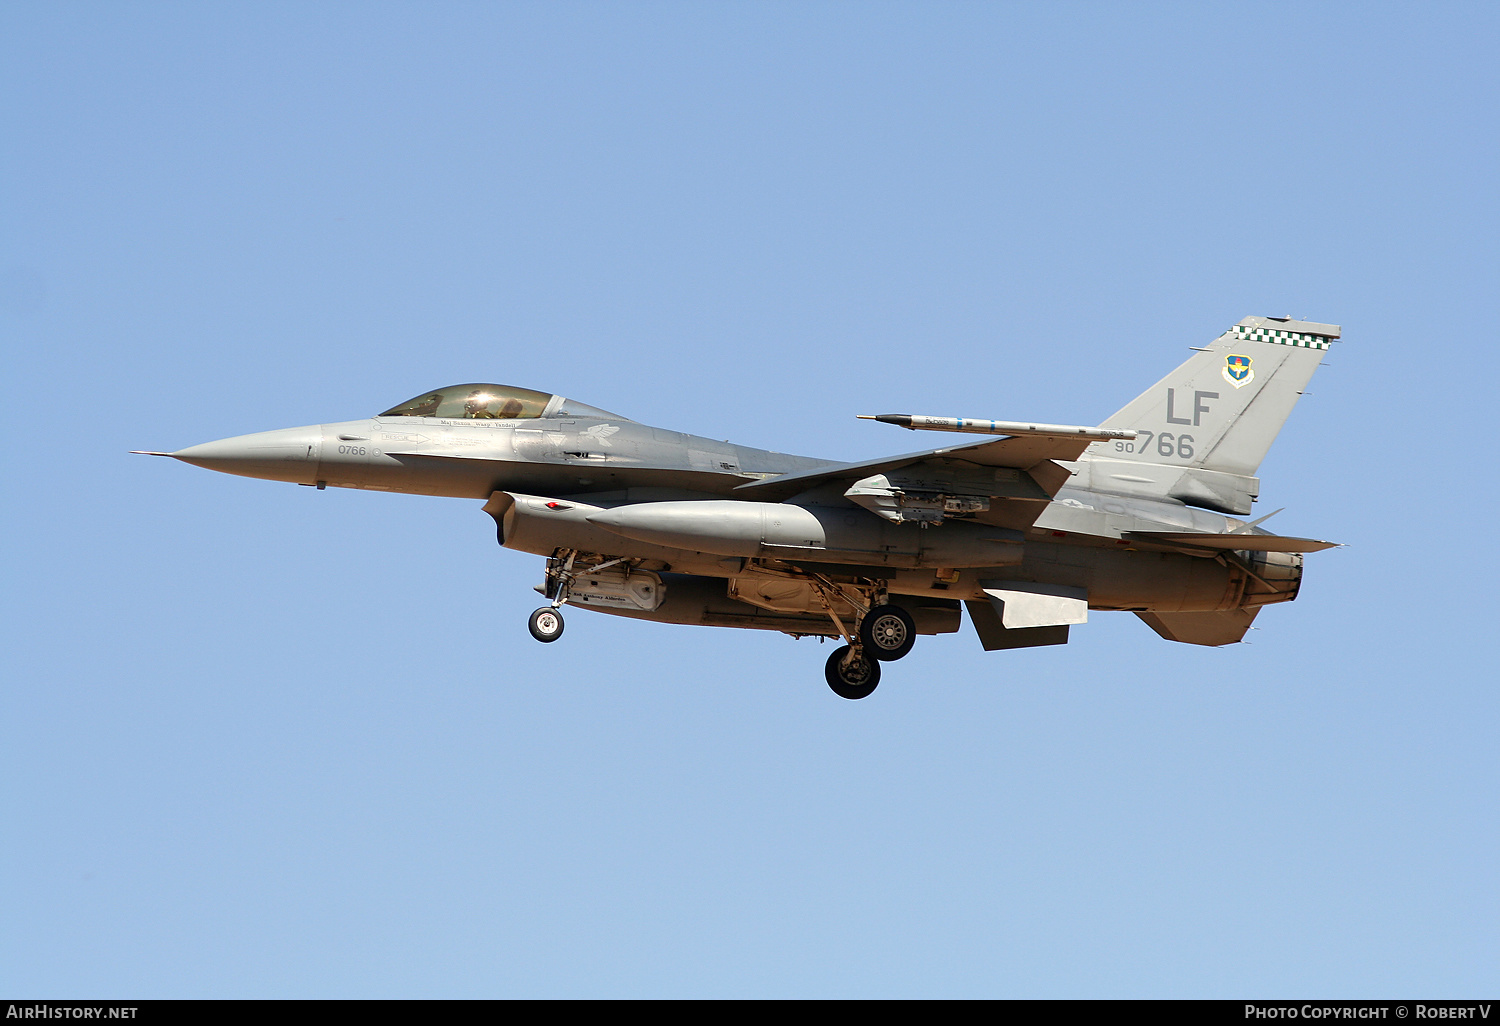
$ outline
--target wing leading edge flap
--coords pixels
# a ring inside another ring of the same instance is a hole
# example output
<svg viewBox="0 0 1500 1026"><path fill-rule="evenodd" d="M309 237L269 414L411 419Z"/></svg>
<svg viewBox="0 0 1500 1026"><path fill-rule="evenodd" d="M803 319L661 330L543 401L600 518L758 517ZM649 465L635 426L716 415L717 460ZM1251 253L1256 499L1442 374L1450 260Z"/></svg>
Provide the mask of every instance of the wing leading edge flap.
<svg viewBox="0 0 1500 1026"><path fill-rule="evenodd" d="M1015 436L944 447L872 460L831 465L739 485L733 491L770 499L787 498L825 483L852 480L911 466L933 458L946 457L985 466L1026 470L1049 495L1054 495L1070 474L1050 460L1074 461L1090 445L1092 440L1050 436Z"/></svg>

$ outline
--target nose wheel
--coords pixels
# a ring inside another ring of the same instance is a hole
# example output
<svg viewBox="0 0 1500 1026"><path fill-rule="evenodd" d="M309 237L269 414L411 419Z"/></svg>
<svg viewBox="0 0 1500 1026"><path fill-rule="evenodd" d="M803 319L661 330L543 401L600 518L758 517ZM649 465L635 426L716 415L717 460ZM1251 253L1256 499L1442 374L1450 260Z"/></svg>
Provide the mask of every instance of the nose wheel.
<svg viewBox="0 0 1500 1026"><path fill-rule="evenodd" d="M565 625L560 610L552 606L544 606L534 611L530 616L528 622L528 630L538 642L549 643L556 640L562 635Z"/></svg>
<svg viewBox="0 0 1500 1026"><path fill-rule="evenodd" d="M881 671L880 664L860 651L845 645L834 651L826 663L825 674L828 685L839 697L851 700L862 699L874 692L879 683Z"/></svg>

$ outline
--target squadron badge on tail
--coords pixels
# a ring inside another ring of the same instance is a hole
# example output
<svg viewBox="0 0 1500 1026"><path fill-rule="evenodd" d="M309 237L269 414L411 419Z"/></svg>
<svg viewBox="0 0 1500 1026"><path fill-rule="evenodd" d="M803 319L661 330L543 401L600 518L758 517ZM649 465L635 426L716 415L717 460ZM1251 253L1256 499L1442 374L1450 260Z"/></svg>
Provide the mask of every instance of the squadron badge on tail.
<svg viewBox="0 0 1500 1026"><path fill-rule="evenodd" d="M1251 383L1254 379L1254 372L1251 366L1251 358L1243 355L1228 355L1222 373L1225 380L1237 389Z"/></svg>

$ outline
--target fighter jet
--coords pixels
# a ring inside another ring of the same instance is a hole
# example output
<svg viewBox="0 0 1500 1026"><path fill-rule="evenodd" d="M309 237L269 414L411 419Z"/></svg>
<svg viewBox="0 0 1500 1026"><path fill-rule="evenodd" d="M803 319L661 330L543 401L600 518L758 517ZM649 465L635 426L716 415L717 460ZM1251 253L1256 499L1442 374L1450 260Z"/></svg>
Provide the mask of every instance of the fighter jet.
<svg viewBox="0 0 1500 1026"><path fill-rule="evenodd" d="M667 623L760 629L842 641L826 660L825 680L837 696L860 700L877 689L883 663L906 657L918 636L957 632L964 609L985 651L1059 645L1094 611L1130 611L1166 640L1213 647L1241 641L1262 607L1296 598L1306 553L1333 547L1332 542L1275 535L1245 519L1260 491L1257 468L1340 328L1286 318L1246 317L1097 427L896 414L863 416L905 428L985 436L882 459L842 462L788 455L658 428L554 394L498 384L473 383L433 389L366 419L249 434L156 455L227 473L293 483L474 499L494 518L501 546L545 557L541 606L527 624L534 639L551 644L564 633L563 606Z"/></svg>

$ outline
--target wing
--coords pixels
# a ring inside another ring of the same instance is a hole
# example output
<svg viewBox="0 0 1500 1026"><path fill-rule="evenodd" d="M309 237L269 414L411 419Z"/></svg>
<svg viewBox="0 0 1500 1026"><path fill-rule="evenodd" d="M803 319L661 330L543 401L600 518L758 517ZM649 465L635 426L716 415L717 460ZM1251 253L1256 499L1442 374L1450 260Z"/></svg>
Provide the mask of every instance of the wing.
<svg viewBox="0 0 1500 1026"><path fill-rule="evenodd" d="M896 522L918 518L912 498L920 495L931 511L925 515L929 522L940 518L946 500L948 509L979 510L975 519L998 526L1021 529L1031 525L1071 475L1056 460L1076 460L1094 439L1045 435L1026 435L958 444L879 459L831 465L742 484L733 493L760 500L779 501L827 485L843 485L850 499Z"/></svg>
<svg viewBox="0 0 1500 1026"><path fill-rule="evenodd" d="M827 483L855 480L872 475L905 468L937 458L951 458L980 466L1028 470L1040 464L1055 460L1075 461L1094 439L1047 436L1021 436L984 440L860 462L836 464L747 483L737 487L734 492L748 494L758 499L784 499ZM1064 476L1047 493L1054 494L1068 475L1062 467L1053 467Z"/></svg>

